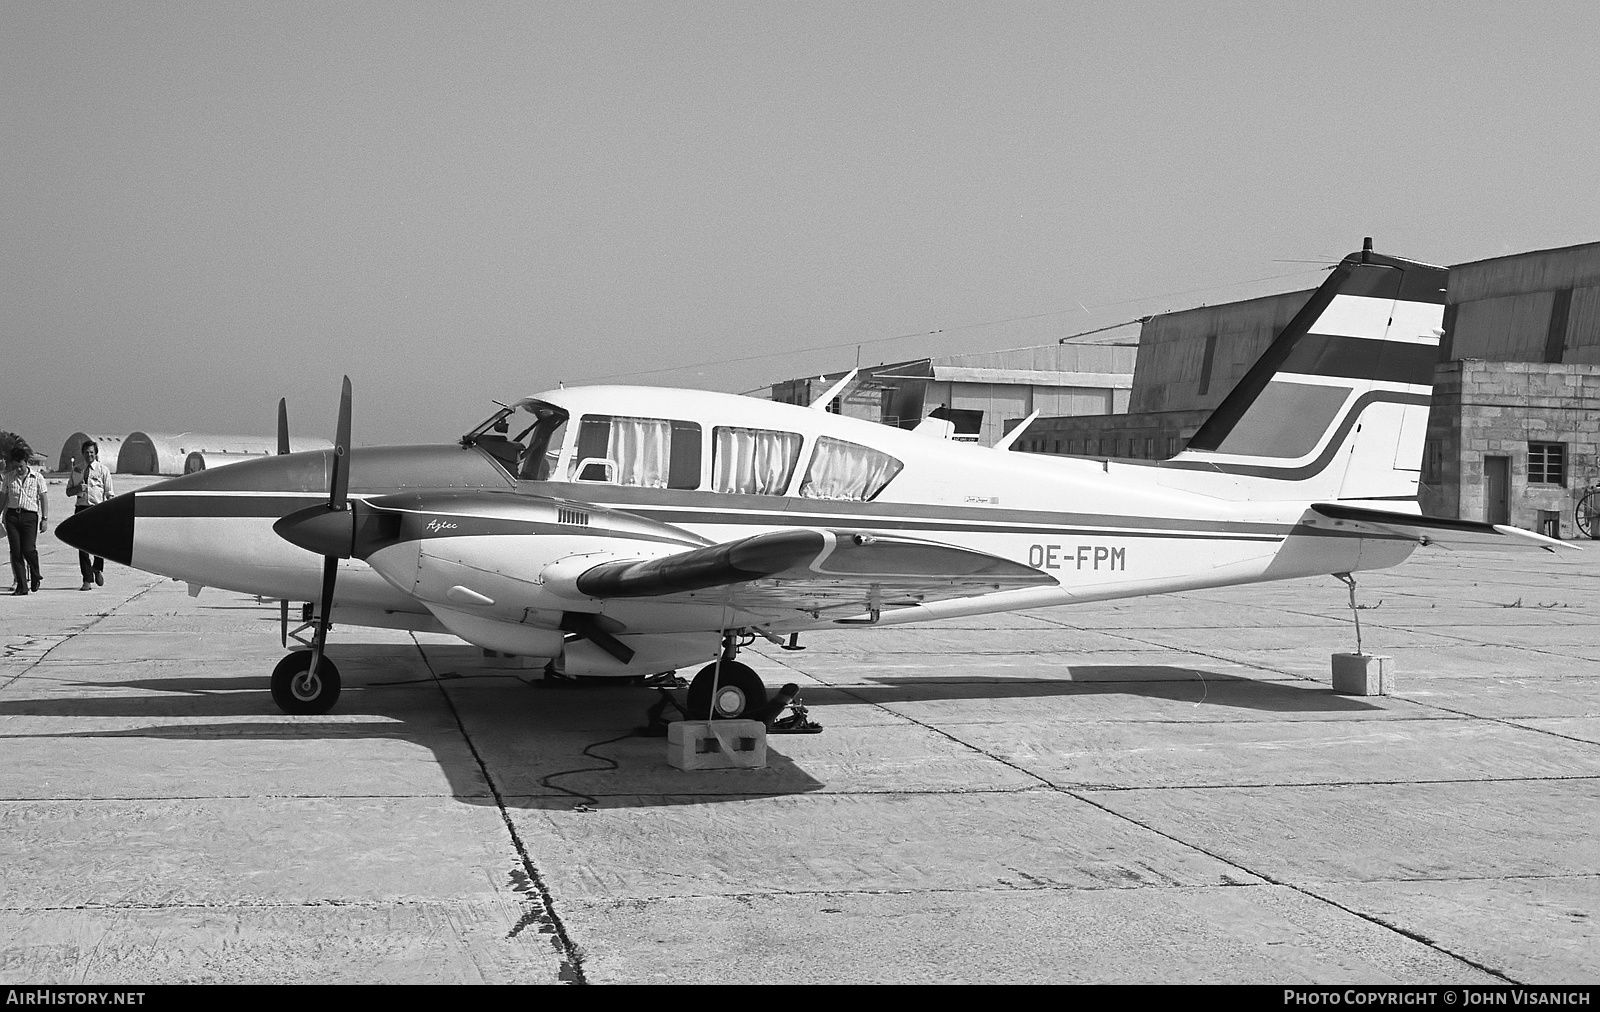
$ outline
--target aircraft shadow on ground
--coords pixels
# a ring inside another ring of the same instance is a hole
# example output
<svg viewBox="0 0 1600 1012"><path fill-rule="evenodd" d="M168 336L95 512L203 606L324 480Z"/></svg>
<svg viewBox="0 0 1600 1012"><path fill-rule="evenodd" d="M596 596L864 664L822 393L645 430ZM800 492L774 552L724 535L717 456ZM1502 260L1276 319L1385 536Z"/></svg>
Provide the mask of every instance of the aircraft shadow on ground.
<svg viewBox="0 0 1600 1012"><path fill-rule="evenodd" d="M837 702L833 692L861 702L886 705L900 703L945 700L1121 695L1280 713L1354 713L1374 711L1381 708L1363 699L1334 693L1329 686L1310 682L1266 681L1186 667L1153 665L1071 665L1071 679L1032 680L997 677L959 678L931 678L909 675L903 678L872 678L869 685L805 689L807 704Z"/></svg>
<svg viewBox="0 0 1600 1012"><path fill-rule="evenodd" d="M9 738L299 741L381 739L405 742L432 749L454 796L462 803L528 809L561 809L585 800L612 808L700 804L812 792L826 787L782 753L783 735L769 737L766 769L707 773L680 771L667 764L663 739L636 735L661 693L645 686L539 680L536 672L480 668L429 674L384 668L381 647L359 662L345 659L347 691L332 715L298 719L281 714L261 682L238 677L180 677L84 682L85 688L134 690L130 694L0 700L0 715L151 721L185 717L189 722L125 728L2 735ZM1173 666L1109 665L1072 667L1073 680L919 678L875 678L866 685L805 687L802 695L812 717L826 727L831 706L1121 695L1281 713L1371 711L1377 706L1312 683L1270 682Z"/></svg>
<svg viewBox="0 0 1600 1012"><path fill-rule="evenodd" d="M140 690L138 694L0 700L0 715L152 722L139 727L0 734L0 739L222 741L274 741L393 740L431 749L455 799L470 806L502 803L513 809L569 809L583 802L609 807L675 806L808 793L825 787L782 752L783 735L769 738L766 768L707 773L681 771L667 764L665 738L638 735L659 693L643 686L553 684L550 688L509 673L486 671L443 681L472 685L468 691L452 691L447 704L432 679L349 684L333 714L311 718L285 716L278 710L268 690L237 678L159 678L82 684L96 688ZM514 678L502 691L495 682Z"/></svg>

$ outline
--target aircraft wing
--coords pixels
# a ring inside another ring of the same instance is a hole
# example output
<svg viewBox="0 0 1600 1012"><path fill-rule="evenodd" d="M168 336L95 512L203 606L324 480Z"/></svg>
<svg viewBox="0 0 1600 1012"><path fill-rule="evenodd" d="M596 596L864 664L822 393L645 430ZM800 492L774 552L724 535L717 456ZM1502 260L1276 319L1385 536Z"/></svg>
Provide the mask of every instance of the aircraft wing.
<svg viewBox="0 0 1600 1012"><path fill-rule="evenodd" d="M1411 539L1423 545L1439 545L1445 547L1480 547L1500 549L1542 549L1553 552L1563 548L1578 550L1575 545L1510 526L1349 506L1335 503L1320 503L1310 506L1311 511L1345 526L1353 526L1379 533Z"/></svg>
<svg viewBox="0 0 1600 1012"><path fill-rule="evenodd" d="M652 560L603 563L580 574L574 584L583 595L603 599L627 598L702 604L720 603L740 612L778 617L795 611L852 615L1056 583L1052 577L1029 566L982 552L899 536L868 532L803 529L771 532Z"/></svg>

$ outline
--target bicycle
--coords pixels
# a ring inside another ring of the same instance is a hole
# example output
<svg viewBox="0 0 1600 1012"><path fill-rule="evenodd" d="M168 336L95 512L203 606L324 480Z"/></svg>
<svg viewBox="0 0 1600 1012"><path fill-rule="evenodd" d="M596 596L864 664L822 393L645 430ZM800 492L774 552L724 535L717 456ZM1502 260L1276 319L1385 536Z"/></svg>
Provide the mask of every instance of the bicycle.
<svg viewBox="0 0 1600 1012"><path fill-rule="evenodd" d="M1575 508L1574 522L1577 529L1582 535L1591 539L1600 539L1600 484L1590 486L1579 500Z"/></svg>

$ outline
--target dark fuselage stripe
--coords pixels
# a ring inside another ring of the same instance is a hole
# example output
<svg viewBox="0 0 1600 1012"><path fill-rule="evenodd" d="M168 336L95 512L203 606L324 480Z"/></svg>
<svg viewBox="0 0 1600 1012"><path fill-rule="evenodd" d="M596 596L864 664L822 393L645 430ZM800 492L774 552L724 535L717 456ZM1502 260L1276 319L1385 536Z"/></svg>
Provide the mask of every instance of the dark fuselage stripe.
<svg viewBox="0 0 1600 1012"><path fill-rule="evenodd" d="M1290 526L1279 524L1147 520L1152 529L1130 528L1129 518L1091 515L1058 514L1032 523L1003 522L957 522L916 517L884 517L886 504L878 504L874 515L830 515L788 511L739 512L690 507L659 509L636 503L602 503L597 498L593 504L676 526L707 524L784 528L797 526L1005 534L1055 534L1070 533L1161 538L1211 537L1227 540L1276 541L1287 534ZM140 493L137 498L139 517L226 518L275 519L309 503L280 496L256 497L243 493L202 496L162 497ZM638 537L632 533L607 531L604 527L569 525L511 518L491 518L442 511L425 516L446 517L458 526L428 530L421 513L405 527L406 539L520 533ZM321 497L307 496L311 504L322 501ZM1162 522L1170 529L1153 529Z"/></svg>
<svg viewBox="0 0 1600 1012"><path fill-rule="evenodd" d="M1100 527L1128 530L1146 529L1168 534L1208 533L1282 535L1288 527L1280 523L1118 515L1083 512L1008 509L985 506L949 506L893 502L888 500L856 503L793 497L625 488L616 486L524 483L533 491L569 499L581 499L599 506L670 523L744 524L756 522L777 528L803 526L866 528L898 524L910 528L1010 532L1044 529Z"/></svg>
<svg viewBox="0 0 1600 1012"><path fill-rule="evenodd" d="M188 518L205 517L228 518L267 518L276 519L296 510L327 501L327 496L316 494L263 496L244 491L198 495L192 494L172 495L156 492L140 491L135 493L135 515L139 518L169 517Z"/></svg>
<svg viewBox="0 0 1600 1012"><path fill-rule="evenodd" d="M677 508L658 508L636 501L594 501L594 505L623 511L643 518L677 526L706 524L777 529L800 526L876 529L910 532L1051 536L1119 537L1173 540L1199 538L1221 541L1279 542L1291 533L1308 536L1352 536L1292 524L1119 517L1109 515L909 506L888 516L893 503L864 504L861 514L788 509L739 511L691 505L691 500L727 499L722 493L661 493L683 504ZM135 495L139 517L276 519L298 508L324 501L322 496L259 496L244 492L176 496L140 492ZM429 530L422 513L408 517L402 540L506 534L525 534L639 538L639 532L611 531L599 525L585 526L441 511L425 513L429 517L447 517L458 526ZM922 515L930 512L982 514L983 521L940 519ZM823 510L840 504L806 504ZM585 486L588 493L603 491L599 486ZM744 500L759 500L765 497L741 496Z"/></svg>

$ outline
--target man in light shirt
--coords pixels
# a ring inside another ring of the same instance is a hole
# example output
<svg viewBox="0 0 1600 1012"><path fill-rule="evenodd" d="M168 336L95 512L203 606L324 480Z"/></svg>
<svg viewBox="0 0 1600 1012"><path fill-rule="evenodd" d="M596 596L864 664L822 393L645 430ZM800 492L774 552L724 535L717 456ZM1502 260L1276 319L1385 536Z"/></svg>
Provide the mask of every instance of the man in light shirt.
<svg viewBox="0 0 1600 1012"><path fill-rule="evenodd" d="M42 583L36 537L48 524L48 507L44 474L29 463L30 452L24 445L14 445L9 455L9 465L3 474L4 502L3 514L15 584L11 594L19 596L38 591Z"/></svg>
<svg viewBox="0 0 1600 1012"><path fill-rule="evenodd" d="M109 467L98 459L98 444L93 440L86 440L81 446L84 463L74 466L66 493L76 496L75 513L105 501L114 495L112 477ZM81 591L88 591L104 584L103 570L104 558L79 551L79 557L82 580Z"/></svg>

